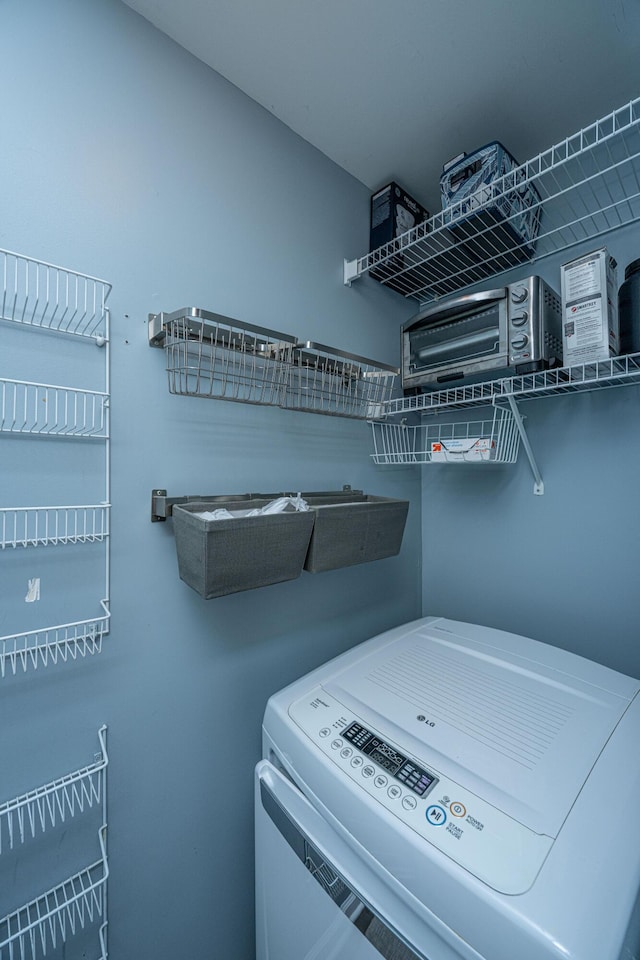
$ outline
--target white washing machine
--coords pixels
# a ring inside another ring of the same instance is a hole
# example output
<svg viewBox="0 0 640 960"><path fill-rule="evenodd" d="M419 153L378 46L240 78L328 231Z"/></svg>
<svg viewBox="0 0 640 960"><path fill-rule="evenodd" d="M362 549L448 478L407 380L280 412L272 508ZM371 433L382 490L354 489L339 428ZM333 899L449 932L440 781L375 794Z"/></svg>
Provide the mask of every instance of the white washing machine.
<svg viewBox="0 0 640 960"><path fill-rule="evenodd" d="M508 633L439 618L425 618L390 631L358 646L270 698L263 724L263 759L255 769L257 960L517 960L640 960L640 682L560 649Z"/></svg>

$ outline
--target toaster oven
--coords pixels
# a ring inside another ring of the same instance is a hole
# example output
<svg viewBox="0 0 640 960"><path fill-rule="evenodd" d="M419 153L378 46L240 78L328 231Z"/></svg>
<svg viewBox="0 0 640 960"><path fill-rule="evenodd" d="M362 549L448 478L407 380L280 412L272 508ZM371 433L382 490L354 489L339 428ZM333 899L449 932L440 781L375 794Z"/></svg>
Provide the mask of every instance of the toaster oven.
<svg viewBox="0 0 640 960"><path fill-rule="evenodd" d="M561 297L539 276L530 276L504 287L472 293L441 301L423 310L402 327L402 385L404 390L432 390L442 386L455 385L538 371L562 364Z"/></svg>

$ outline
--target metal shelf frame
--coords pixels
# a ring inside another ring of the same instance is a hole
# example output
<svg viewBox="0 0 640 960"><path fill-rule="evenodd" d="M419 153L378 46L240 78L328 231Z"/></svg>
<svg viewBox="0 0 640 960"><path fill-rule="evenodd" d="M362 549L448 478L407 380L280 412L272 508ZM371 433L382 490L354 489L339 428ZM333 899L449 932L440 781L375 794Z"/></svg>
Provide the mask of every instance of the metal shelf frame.
<svg viewBox="0 0 640 960"><path fill-rule="evenodd" d="M544 494L544 484L527 435L519 408L521 402L539 398L571 393L588 392L636 384L640 384L640 352L575 366L561 368L407 396L389 401L383 405L382 415L384 419L399 417L406 419L410 414L437 415L444 411L462 410L486 406L508 406L534 477L534 495ZM388 430L384 433L383 424L371 422L374 435L374 462L381 463L409 464L423 462L431 462L431 458L416 458L416 452L408 441L408 435Z"/></svg>
<svg viewBox="0 0 640 960"><path fill-rule="evenodd" d="M107 959L107 880L109 874L107 852L107 774L106 724L98 729L100 751L95 754L93 763L0 805L0 855L48 831L59 827L93 807L100 808L101 824L98 834L99 859L0 920L0 960L34 960L67 941L79 930L99 920L100 960Z"/></svg>
<svg viewBox="0 0 640 960"><path fill-rule="evenodd" d="M640 99L635 99L521 165L493 183L489 198L484 188L465 201L459 201L385 245L359 259L344 262L344 281L347 285L375 268L375 278L402 294L417 300L423 305L524 263L532 263L640 219ZM525 243L505 247L505 224L518 215L502 220L493 214L497 200L503 200L508 207L510 197L531 185L539 195L540 228L533 253ZM467 204L472 204L478 215L469 216Z"/></svg>
<svg viewBox="0 0 640 960"><path fill-rule="evenodd" d="M378 417L381 403L391 397L399 369L367 358L309 340L301 341L295 336L246 323L197 307L186 307L171 313L150 314L148 318L149 345L164 347L170 394L273 406L310 413L364 420Z"/></svg>
<svg viewBox="0 0 640 960"><path fill-rule="evenodd" d="M97 390L79 386L0 378L0 443L10 435L69 443L81 441L100 443L104 452L104 475L96 502L71 506L8 505L0 507L0 552L10 547L34 548L96 542L104 545L104 583L99 592L100 615L89 618L77 616L69 622L0 637L0 677L99 652L109 628L110 566L109 537L110 491L110 356L108 299L112 286L106 281L10 251L0 250L0 323L17 324L34 332L87 344L88 349L100 349L103 361L86 366L100 382Z"/></svg>

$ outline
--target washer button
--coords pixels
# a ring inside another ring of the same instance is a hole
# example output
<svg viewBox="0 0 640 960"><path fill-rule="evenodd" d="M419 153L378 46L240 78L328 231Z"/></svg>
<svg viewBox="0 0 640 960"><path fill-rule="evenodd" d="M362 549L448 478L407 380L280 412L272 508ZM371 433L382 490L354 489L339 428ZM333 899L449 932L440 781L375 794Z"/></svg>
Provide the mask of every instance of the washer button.
<svg viewBox="0 0 640 960"><path fill-rule="evenodd" d="M387 786L388 780L386 776L380 774L375 777L374 783L376 787L381 788Z"/></svg>
<svg viewBox="0 0 640 960"><path fill-rule="evenodd" d="M370 765L365 765L362 770L362 776L369 778L375 774L375 768Z"/></svg>
<svg viewBox="0 0 640 960"><path fill-rule="evenodd" d="M344 741L338 738L339 739L334 739L331 744L331 747L336 750L342 748Z"/></svg>
<svg viewBox="0 0 640 960"><path fill-rule="evenodd" d="M427 808L425 816L429 823L434 826L442 826L446 821L447 817L444 809L438 805L432 805Z"/></svg>
<svg viewBox="0 0 640 960"><path fill-rule="evenodd" d="M353 750L349 747L345 747L341 750L340 754L342 758L347 759L351 757Z"/></svg>
<svg viewBox="0 0 640 960"><path fill-rule="evenodd" d="M387 791L387 795L392 799L396 799L402 795L402 791L400 787L396 784L392 784Z"/></svg>
<svg viewBox="0 0 640 960"><path fill-rule="evenodd" d="M402 800L402 805L404 809L409 810L414 810L417 806L417 802L416 798L411 795L405 795Z"/></svg>
<svg viewBox="0 0 640 960"><path fill-rule="evenodd" d="M319 736L323 738L325 738L331 734L331 729L327 727L323 727L319 732Z"/></svg>
<svg viewBox="0 0 640 960"><path fill-rule="evenodd" d="M361 767L363 763L363 758L357 755L351 759L351 765L353 768L357 768Z"/></svg>
<svg viewBox="0 0 640 960"><path fill-rule="evenodd" d="M462 803L458 802L454 802L450 804L450 810L453 816L458 817L464 817L466 814L466 808Z"/></svg>

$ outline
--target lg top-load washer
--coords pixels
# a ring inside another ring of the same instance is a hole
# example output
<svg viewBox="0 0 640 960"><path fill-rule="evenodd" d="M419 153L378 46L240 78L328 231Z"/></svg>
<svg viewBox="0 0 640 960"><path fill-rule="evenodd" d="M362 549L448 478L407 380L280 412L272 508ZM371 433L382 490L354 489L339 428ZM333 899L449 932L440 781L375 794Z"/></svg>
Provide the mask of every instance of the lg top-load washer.
<svg viewBox="0 0 640 960"><path fill-rule="evenodd" d="M430 617L389 631L355 648L270 698L263 725L263 758L256 770L256 879L258 960L491 960L638 960L640 953L640 682L553 646L493 629Z"/></svg>

